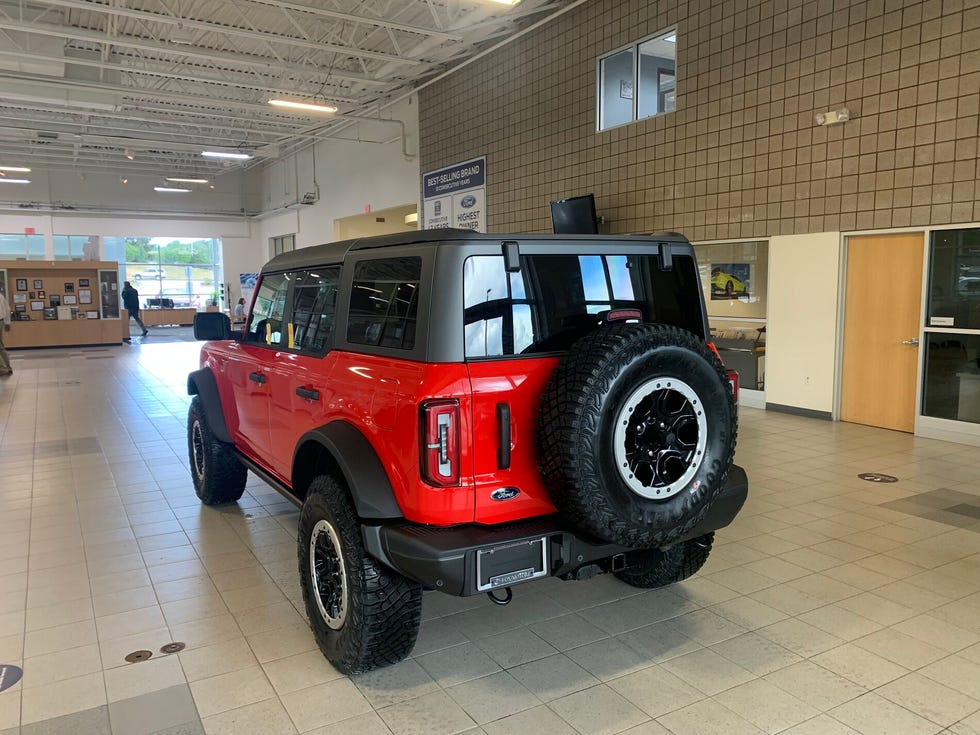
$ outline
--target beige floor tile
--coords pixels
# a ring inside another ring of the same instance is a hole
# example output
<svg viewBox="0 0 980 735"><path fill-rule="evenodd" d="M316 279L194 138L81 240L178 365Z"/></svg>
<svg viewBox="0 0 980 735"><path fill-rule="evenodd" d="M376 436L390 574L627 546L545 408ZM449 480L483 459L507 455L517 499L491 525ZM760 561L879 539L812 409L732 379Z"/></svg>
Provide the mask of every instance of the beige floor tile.
<svg viewBox="0 0 980 735"><path fill-rule="evenodd" d="M709 649L703 649L665 662L660 665L667 670L706 694L713 695L737 685L751 680L756 677L750 672Z"/></svg>
<svg viewBox="0 0 980 735"><path fill-rule="evenodd" d="M156 629L165 626L166 622L159 606L155 604L147 607L120 613L97 617L95 622L100 640L108 640L113 638L129 636Z"/></svg>
<svg viewBox="0 0 980 735"><path fill-rule="evenodd" d="M768 733L777 733L818 715L819 711L762 678L735 687L719 694L713 699Z"/></svg>
<svg viewBox="0 0 980 735"><path fill-rule="evenodd" d="M861 735L859 732L849 727L825 714L818 716L784 731L783 735Z"/></svg>
<svg viewBox="0 0 980 735"><path fill-rule="evenodd" d="M624 697L651 717L655 718L699 701L705 696L702 692L660 666L653 666L608 682L608 687Z"/></svg>
<svg viewBox="0 0 980 735"><path fill-rule="evenodd" d="M99 646L103 669L107 670L113 668L130 665L124 658L130 653L140 650L151 650L155 655L161 646L173 641L170 631L164 627L133 635L99 642Z"/></svg>
<svg viewBox="0 0 980 735"><path fill-rule="evenodd" d="M262 663L262 665L270 681L280 696L319 684L334 680L343 677L326 659L318 648L312 650Z"/></svg>
<svg viewBox="0 0 980 735"><path fill-rule="evenodd" d="M876 690L877 694L941 726L948 727L976 711L980 710L980 702L917 673L913 673L894 681Z"/></svg>
<svg viewBox="0 0 980 735"><path fill-rule="evenodd" d="M304 622L302 618L289 601L249 609L233 614L243 633L247 636L293 626L300 625Z"/></svg>
<svg viewBox="0 0 980 735"><path fill-rule="evenodd" d="M30 632L25 635L24 650L25 659L90 644L97 642L96 627L94 620L85 620L81 621Z"/></svg>
<svg viewBox="0 0 980 735"><path fill-rule="evenodd" d="M409 699L424 695L439 689L438 685L415 660L409 659L394 665L381 668L374 671L352 677L353 682L361 693L373 707L377 709ZM302 664L315 665L314 671L322 671L326 676L334 669L317 651L322 663L318 666L312 661L300 662L299 674L303 675L310 670ZM275 668L276 661L266 666ZM340 678L339 674L335 673L335 678Z"/></svg>
<svg viewBox="0 0 980 735"><path fill-rule="evenodd" d="M268 699L274 697L275 693L268 681L261 667L255 666L193 682L190 685L199 714L204 718Z"/></svg>
<svg viewBox="0 0 980 735"><path fill-rule="evenodd" d="M569 614L556 618L536 623L529 626L532 631L559 651L565 651L585 645L609 637L609 634L575 614Z"/></svg>
<svg viewBox="0 0 980 735"><path fill-rule="evenodd" d="M96 617L102 617L140 609L156 605L158 601L153 587L148 585L130 590L115 592L95 597L92 602Z"/></svg>
<svg viewBox="0 0 980 735"><path fill-rule="evenodd" d="M220 593L222 597L230 610L235 614L269 605L286 603L287 599L280 588L270 580L262 584L225 590Z"/></svg>
<svg viewBox="0 0 980 735"><path fill-rule="evenodd" d="M803 661L764 677L770 682L820 711L825 711L865 693L866 689L843 677L810 661Z"/></svg>
<svg viewBox="0 0 980 735"><path fill-rule="evenodd" d="M165 619L168 625L173 625L198 620L203 620L225 614L229 612L222 598L216 594L209 594L203 596L188 598L182 600L162 603L161 608Z"/></svg>
<svg viewBox="0 0 980 735"><path fill-rule="evenodd" d="M105 681L107 697L110 703L165 689L187 683L177 656L157 654L149 660L125 666L112 668L105 671Z"/></svg>
<svg viewBox="0 0 980 735"><path fill-rule="evenodd" d="M891 628L887 628L860 639L853 641L854 644L913 671L947 656L948 652L930 645L918 639Z"/></svg>
<svg viewBox="0 0 980 735"><path fill-rule="evenodd" d="M301 733L372 711L371 706L349 679L341 678L281 696L281 700L294 724Z"/></svg>
<svg viewBox="0 0 980 735"><path fill-rule="evenodd" d="M763 731L714 700L707 699L658 718L658 722L669 729L674 735L755 735Z"/></svg>
<svg viewBox="0 0 980 735"><path fill-rule="evenodd" d="M491 674L500 670L500 666L473 643L466 644L420 656L416 660L440 686L446 687Z"/></svg>
<svg viewBox="0 0 980 735"><path fill-rule="evenodd" d="M960 655L953 655L923 668L917 672L926 676L974 699L980 702L980 664Z"/></svg>
<svg viewBox="0 0 980 735"><path fill-rule="evenodd" d="M28 724L94 708L106 704L106 692L102 672L80 676L67 680L23 690L22 695L22 726Z"/></svg>
<svg viewBox="0 0 980 735"><path fill-rule="evenodd" d="M542 702L530 692L516 679L507 672L503 671L451 687L446 691L474 721L481 725L538 705Z"/></svg>
<svg viewBox="0 0 980 735"><path fill-rule="evenodd" d="M17 635L0 637L0 660L7 661L22 660L24 651L24 640L25 636L22 634Z"/></svg>
<svg viewBox="0 0 980 735"><path fill-rule="evenodd" d="M94 619L92 598L86 596L72 600L63 600L54 604L30 608L26 611L26 628L28 632Z"/></svg>
<svg viewBox="0 0 980 735"><path fill-rule="evenodd" d="M317 645L313 633L305 622L301 624L247 636L246 637L259 663L263 663L316 649Z"/></svg>
<svg viewBox="0 0 980 735"><path fill-rule="evenodd" d="M207 717L202 720L207 735L278 735L290 735L298 732L285 709L277 698L271 698L266 700Z"/></svg>
<svg viewBox="0 0 980 735"><path fill-rule="evenodd" d="M872 692L863 695L830 711L830 715L866 735L924 735L939 732L941 727Z"/></svg>
<svg viewBox="0 0 980 735"><path fill-rule="evenodd" d="M566 651L566 655L580 666L602 681L608 681L648 667L653 663L622 642L617 638L599 641Z"/></svg>
<svg viewBox="0 0 980 735"><path fill-rule="evenodd" d="M650 718L645 713L607 685L601 685L572 694L549 703L549 707L577 730L602 735L611 735L639 724Z"/></svg>
<svg viewBox="0 0 980 735"><path fill-rule="evenodd" d="M573 728L548 707L538 706L492 722L483 726L484 731L490 735L526 735L530 733L537 735L576 735L577 731ZM632 733L632 729L623 733Z"/></svg>
<svg viewBox="0 0 980 735"><path fill-rule="evenodd" d="M245 638L234 638L205 646L186 649L178 654L188 683L242 669L255 667L258 663Z"/></svg>
<svg viewBox="0 0 980 735"><path fill-rule="evenodd" d="M353 734L360 735L390 735L391 731L381 718L375 711L351 718L312 730L307 735L349 735Z"/></svg>
<svg viewBox="0 0 980 735"><path fill-rule="evenodd" d="M26 659L23 667L24 673L23 686L27 688L44 685L88 674L102 671L101 659L98 644L92 644L50 653Z"/></svg>
<svg viewBox="0 0 980 735"><path fill-rule="evenodd" d="M862 637L881 629L882 625L838 605L830 605L799 615L799 619L813 626L844 640L851 640Z"/></svg>
<svg viewBox="0 0 980 735"><path fill-rule="evenodd" d="M0 729L5 730L19 728L21 720L21 693L18 689L0 693Z"/></svg>
<svg viewBox="0 0 980 735"><path fill-rule="evenodd" d="M378 713L394 735L451 735L469 730L476 724L445 691L439 691L381 709Z"/></svg>

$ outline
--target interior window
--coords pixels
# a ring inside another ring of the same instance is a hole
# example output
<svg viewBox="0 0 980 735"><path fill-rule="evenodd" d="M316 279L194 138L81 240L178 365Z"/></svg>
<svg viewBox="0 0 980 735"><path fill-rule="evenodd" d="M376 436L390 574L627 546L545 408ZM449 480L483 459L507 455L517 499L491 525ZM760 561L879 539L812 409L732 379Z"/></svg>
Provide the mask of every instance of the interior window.
<svg viewBox="0 0 980 735"><path fill-rule="evenodd" d="M247 342L272 346L279 346L282 340L283 321L289 280L287 274L271 274L263 277L259 285L254 304L245 333Z"/></svg>
<svg viewBox="0 0 980 735"><path fill-rule="evenodd" d="M323 356L331 346L335 323L337 293L340 271L339 266L328 268L319 268L299 274L294 286L292 318L292 339L289 347L306 352L310 352Z"/></svg>
<svg viewBox="0 0 980 735"><path fill-rule="evenodd" d="M355 265L348 322L348 341L352 343L409 350L414 347L418 300L418 288L421 272L421 257L403 257L379 260L361 261Z"/></svg>

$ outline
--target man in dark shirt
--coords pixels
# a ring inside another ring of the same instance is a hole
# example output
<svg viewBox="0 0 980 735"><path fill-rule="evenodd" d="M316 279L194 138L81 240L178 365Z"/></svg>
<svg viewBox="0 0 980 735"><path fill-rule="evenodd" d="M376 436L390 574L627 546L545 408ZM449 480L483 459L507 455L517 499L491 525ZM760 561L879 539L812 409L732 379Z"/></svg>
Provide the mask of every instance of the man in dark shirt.
<svg viewBox="0 0 980 735"><path fill-rule="evenodd" d="M133 287L129 281L125 281L122 293L123 303L129 314L135 320L137 324L142 330L142 336L145 336L149 333L139 315L140 307L139 292Z"/></svg>

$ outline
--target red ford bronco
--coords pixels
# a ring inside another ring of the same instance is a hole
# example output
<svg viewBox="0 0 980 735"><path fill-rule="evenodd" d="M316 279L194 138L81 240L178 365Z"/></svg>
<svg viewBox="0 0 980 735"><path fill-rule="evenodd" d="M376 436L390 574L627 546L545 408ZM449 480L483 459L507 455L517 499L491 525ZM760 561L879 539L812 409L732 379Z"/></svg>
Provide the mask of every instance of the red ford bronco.
<svg viewBox="0 0 980 735"><path fill-rule="evenodd" d="M196 493L208 505L236 502L243 494L249 469L301 507L298 548L301 583L312 630L324 655L342 672L360 672L399 661L411 652L419 630L423 586L452 595L488 594L499 603L510 601L513 586L547 576L581 580L608 571L633 586L652 588L682 580L697 571L708 557L714 531L730 523L747 497L747 477L733 462L737 424L735 385L709 342L703 296L692 246L676 233L639 237L481 234L440 229L354 240L297 250L276 257L263 268L244 329L233 335L226 315L206 312L195 317L195 337L210 340L201 350L201 368L189 375L188 449Z"/></svg>

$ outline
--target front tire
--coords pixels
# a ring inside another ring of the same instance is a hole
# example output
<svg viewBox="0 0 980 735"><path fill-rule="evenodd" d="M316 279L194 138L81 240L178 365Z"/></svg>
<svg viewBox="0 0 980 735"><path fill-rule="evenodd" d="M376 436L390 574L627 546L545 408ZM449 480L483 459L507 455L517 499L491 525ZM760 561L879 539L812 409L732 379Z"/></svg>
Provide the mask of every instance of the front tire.
<svg viewBox="0 0 980 735"><path fill-rule="evenodd" d="M384 566L365 552L361 536L359 523L347 490L332 475L316 477L310 485L300 516L298 539L299 570L302 590L310 625L321 652L343 674L358 674L401 661L412 651L417 638L421 616L421 586Z"/></svg>
<svg viewBox="0 0 980 735"><path fill-rule="evenodd" d="M648 589L663 587L686 579L697 573L706 562L712 547L714 532L679 543L667 549L655 549L631 552L627 557L631 564L624 569L614 573L622 581L634 587Z"/></svg>
<svg viewBox="0 0 980 735"><path fill-rule="evenodd" d="M243 495L247 478L247 469L237 458L233 445L219 440L211 430L200 398L196 395L192 400L188 415L188 448L192 478L197 496L206 505L218 505L237 502Z"/></svg>

